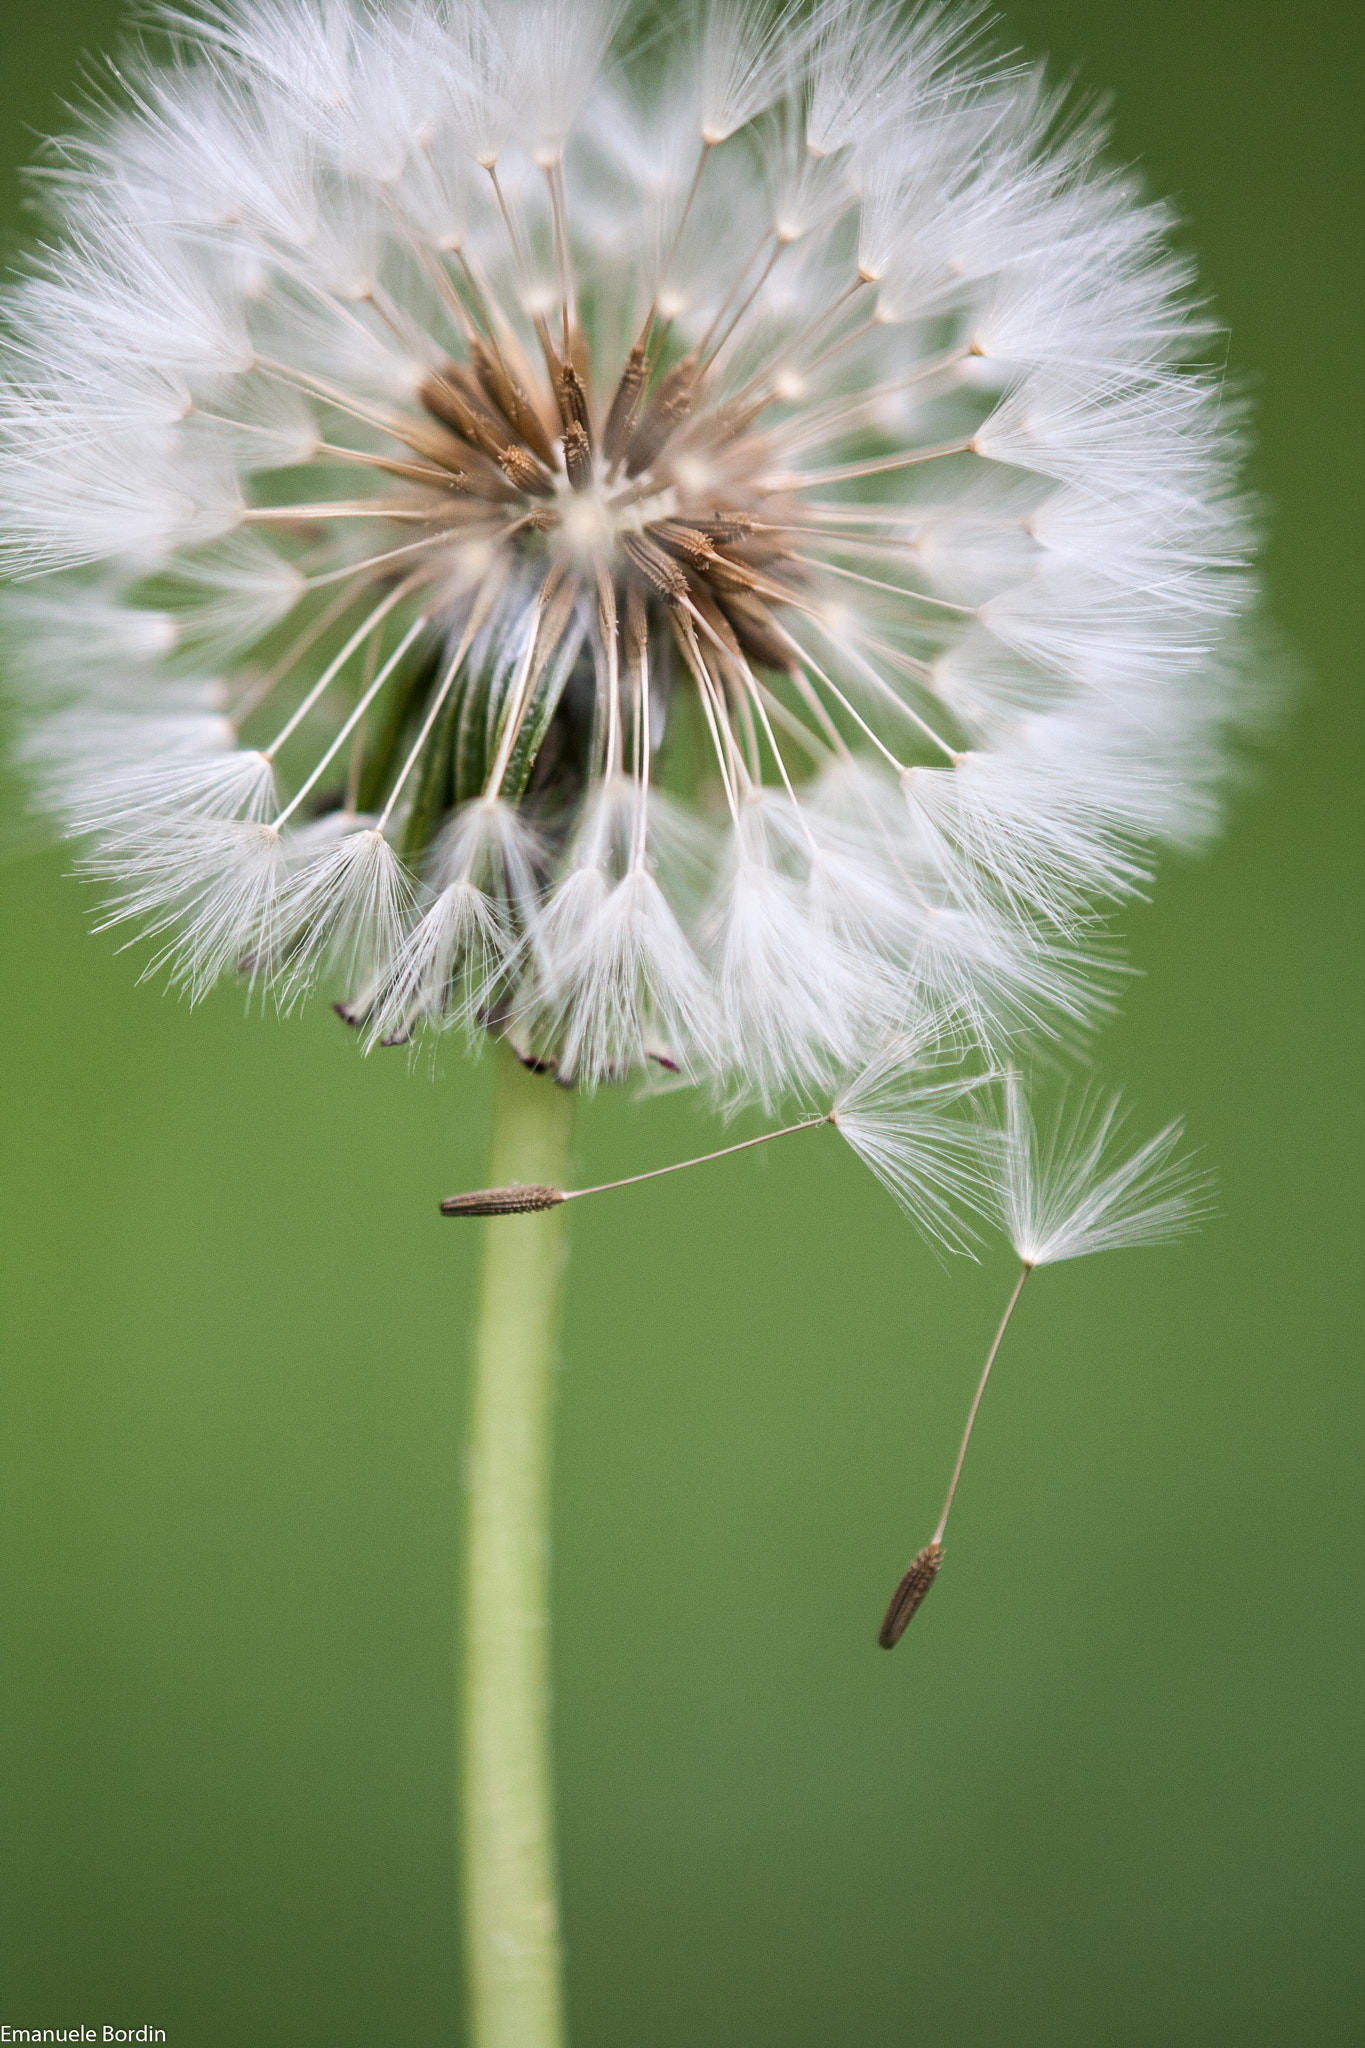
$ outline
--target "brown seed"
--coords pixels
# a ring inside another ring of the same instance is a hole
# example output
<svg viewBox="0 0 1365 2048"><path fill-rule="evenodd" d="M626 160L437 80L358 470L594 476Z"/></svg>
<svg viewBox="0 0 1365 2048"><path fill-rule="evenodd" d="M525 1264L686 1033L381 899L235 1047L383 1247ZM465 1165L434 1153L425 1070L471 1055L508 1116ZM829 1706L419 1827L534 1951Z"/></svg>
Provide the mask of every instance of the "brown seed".
<svg viewBox="0 0 1365 2048"><path fill-rule="evenodd" d="M504 473L521 491L547 498L554 496L554 485L535 458L523 448L510 443L503 450L499 458L500 465Z"/></svg>
<svg viewBox="0 0 1365 2048"><path fill-rule="evenodd" d="M461 395L472 409L475 415L501 428L504 424L499 407L491 401L472 367L445 360L437 373L440 384Z"/></svg>
<svg viewBox="0 0 1365 2048"><path fill-rule="evenodd" d="M626 466L628 474L636 477L651 465L675 430L691 413L697 394L697 360L690 355L673 368L662 381L651 405L635 425L627 443Z"/></svg>
<svg viewBox="0 0 1365 2048"><path fill-rule="evenodd" d="M752 570L724 555L713 553L703 571L708 581L718 590L729 593L750 592L757 586L759 580Z"/></svg>
<svg viewBox="0 0 1365 2048"><path fill-rule="evenodd" d="M496 456L505 440L481 406L476 406L459 386L462 381L460 367L452 364L450 376L434 372L424 379L418 394L427 412L472 446Z"/></svg>
<svg viewBox="0 0 1365 2048"><path fill-rule="evenodd" d="M585 383L577 368L571 363L561 368L558 386L558 393L561 415L566 427L579 426L590 438L590 418Z"/></svg>
<svg viewBox="0 0 1365 2048"><path fill-rule="evenodd" d="M879 1645L888 1650L894 1647L930 1589L939 1571L944 1553L940 1543L932 1542L917 1555L897 1586L886 1611L878 1637Z"/></svg>
<svg viewBox="0 0 1365 2048"><path fill-rule="evenodd" d="M783 641L766 606L759 598L742 593L726 593L723 612L739 644L749 659L780 671L791 668L790 646Z"/></svg>
<svg viewBox="0 0 1365 2048"><path fill-rule="evenodd" d="M653 523L647 530L652 539L667 552L697 570L703 570L717 559L714 546L706 534L679 521L664 520Z"/></svg>
<svg viewBox="0 0 1365 2048"><path fill-rule="evenodd" d="M565 1198L562 1191L543 1185L514 1185L499 1188L473 1191L446 1198L440 1203L440 1212L446 1216L487 1217L539 1212L561 1204Z"/></svg>
<svg viewBox="0 0 1365 2048"><path fill-rule="evenodd" d="M619 545L626 558L663 598L677 600L687 593L687 579L682 571L647 535L627 532L621 535Z"/></svg>
<svg viewBox="0 0 1365 2048"><path fill-rule="evenodd" d="M714 544L726 544L746 540L758 530L759 522L751 516L740 514L715 514L695 519L690 522L695 530L703 534Z"/></svg>
<svg viewBox="0 0 1365 2048"><path fill-rule="evenodd" d="M470 341L470 355L476 377L487 399L543 464L553 464L553 449L549 436L525 393L512 380L501 363L479 341Z"/></svg>
<svg viewBox="0 0 1365 2048"><path fill-rule="evenodd" d="M552 480L534 456L517 443L508 441L505 430L484 409L476 380L458 365L452 365L450 375L431 375L424 382L419 393L426 408L443 426L434 429L417 422L403 429L410 446L451 468L456 465L442 451L442 444L461 452L464 461L477 460L474 451L498 465L517 490L547 497L555 494Z"/></svg>
<svg viewBox="0 0 1365 2048"><path fill-rule="evenodd" d="M575 422L566 427L562 438L566 471L571 485L575 490L584 490L592 482L593 468L590 443L586 431Z"/></svg>
<svg viewBox="0 0 1365 2048"><path fill-rule="evenodd" d="M645 383L645 349L638 344L632 348L612 401L603 435L603 452L608 463L615 463L624 449Z"/></svg>

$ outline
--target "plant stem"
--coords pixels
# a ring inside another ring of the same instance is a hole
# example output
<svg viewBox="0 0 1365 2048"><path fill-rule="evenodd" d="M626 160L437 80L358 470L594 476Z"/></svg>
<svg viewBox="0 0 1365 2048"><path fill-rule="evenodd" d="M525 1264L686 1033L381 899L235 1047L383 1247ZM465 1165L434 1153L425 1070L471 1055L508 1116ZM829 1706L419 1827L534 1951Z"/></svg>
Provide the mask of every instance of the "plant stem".
<svg viewBox="0 0 1365 2048"><path fill-rule="evenodd" d="M564 1211L557 1207L509 1225L498 1218L487 1223L475 1361L468 1482L461 1759L464 1882L471 2038L474 2048L562 2048L564 2039L550 1757L549 1520L553 1379L566 1239ZM494 1089L493 1178L560 1182L565 1178L574 1098L545 1078L526 1073L504 1049L499 1049Z"/></svg>

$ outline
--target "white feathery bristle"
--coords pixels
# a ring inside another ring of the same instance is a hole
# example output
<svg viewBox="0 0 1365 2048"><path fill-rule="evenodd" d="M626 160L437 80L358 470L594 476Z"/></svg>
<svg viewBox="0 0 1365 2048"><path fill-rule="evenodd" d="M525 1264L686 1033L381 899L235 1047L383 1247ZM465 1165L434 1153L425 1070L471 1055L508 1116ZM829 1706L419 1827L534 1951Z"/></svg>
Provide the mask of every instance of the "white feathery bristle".
<svg viewBox="0 0 1365 2048"><path fill-rule="evenodd" d="M90 776L71 820L73 830L108 832L116 837L124 831L144 832L156 817L242 819L257 823L270 823L277 807L273 764L258 751L226 746L221 752L175 757L149 764L140 760Z"/></svg>
<svg viewBox="0 0 1365 2048"><path fill-rule="evenodd" d="M812 914L809 898L797 878L774 865L767 823L749 811L741 815L733 843L725 886L712 918L711 948L729 1061L738 1075L749 1076L765 1103L780 1093L785 1075L807 1091L820 1091L830 1072L845 1068L856 1059L863 1019L864 984L853 955Z"/></svg>
<svg viewBox="0 0 1365 2048"><path fill-rule="evenodd" d="M203 546L234 530L240 523L244 503L236 481L218 469L186 466L128 438L78 438L57 413L17 418L0 390L0 461L5 471L11 515L0 535L0 559L19 575L73 568L102 561L126 564L136 571L151 571L162 565L178 548Z"/></svg>
<svg viewBox="0 0 1365 2048"><path fill-rule="evenodd" d="M362 1001L387 977L414 915L414 891L393 848L380 831L357 820L356 828L293 867L280 894L270 966L286 1009L299 1001L320 973L340 986L351 1003Z"/></svg>
<svg viewBox="0 0 1365 2048"><path fill-rule="evenodd" d="M546 170L559 162L568 139L602 71L612 40L627 9L628 0L534 0L518 20L517 59L523 79L525 139L535 166Z"/></svg>
<svg viewBox="0 0 1365 2048"><path fill-rule="evenodd" d="M574 944L562 950L554 965L556 996L563 1010L564 1047L561 1070L590 1084L619 1077L662 1053L680 1072L693 1073L694 1061L715 1064L717 1031L711 996L702 966L654 877L636 865L591 905Z"/></svg>
<svg viewBox="0 0 1365 2048"><path fill-rule="evenodd" d="M981 1120L961 1114L964 1105L983 1085L982 1075L968 1075L947 1079L926 1079L922 1039L893 1039L838 1093L829 1120L927 1238L954 1252L969 1252L978 1235L963 1212L983 1213L992 1187L991 1135Z"/></svg>
<svg viewBox="0 0 1365 2048"><path fill-rule="evenodd" d="M917 768L905 772L903 787L923 854L955 900L971 908L978 902L1002 901L1030 916L1040 916L1067 932L1089 921L1089 906L1097 899L1113 899L1138 892L1148 877L1126 843L1122 823L1107 814L1099 791L1090 788L1080 774L968 752L950 769Z"/></svg>
<svg viewBox="0 0 1365 2048"><path fill-rule="evenodd" d="M702 12L697 58L700 128L704 142L713 146L725 141L770 105L793 74L801 40L810 33L793 0L773 0L771 5L754 4L754 0L708 0Z"/></svg>
<svg viewBox="0 0 1365 2048"><path fill-rule="evenodd" d="M172 616L177 650L194 659L223 661L255 646L288 615L304 594L306 579L296 566L282 559L255 534L237 533L175 564L174 580L169 575L163 585L168 597L177 601Z"/></svg>
<svg viewBox="0 0 1365 2048"><path fill-rule="evenodd" d="M1018 1256L1029 1266L1047 1265L1097 1252L1166 1242L1189 1233L1210 1210L1211 1182L1180 1150L1184 1125L1174 1122L1125 1157L1114 1157L1120 1118L1120 1100L1084 1096L1072 1106L1062 1102L1052 1122L1039 1134L1017 1074L1008 1077L998 1200L1006 1228Z"/></svg>
<svg viewBox="0 0 1365 2048"><path fill-rule="evenodd" d="M972 5L954 14L945 8L926 6L907 20L873 0L825 0L816 13L810 60L810 79L805 126L806 143L813 153L826 156L864 142L868 134L921 114L954 94L955 66L966 56L980 19Z"/></svg>
<svg viewBox="0 0 1365 2048"><path fill-rule="evenodd" d="M79 693L81 671L90 664L104 673L138 671L141 664L152 664L176 650L180 633L175 618L165 610L133 606L124 601L118 587L64 587L55 595L37 584L10 592L5 607L6 623L22 650L26 683L50 687L58 701Z"/></svg>
<svg viewBox="0 0 1365 2048"><path fill-rule="evenodd" d="M539 876L544 858L544 848L531 822L508 803L482 801L465 805L453 815L434 845L430 869L432 884L440 889L468 881L481 890L509 921L522 921L532 912L540 896Z"/></svg>
<svg viewBox="0 0 1365 2048"><path fill-rule="evenodd" d="M82 706L68 706L29 726L16 747L16 756L34 774L35 794L52 816L69 829L83 830L100 825L90 810L112 796L118 812L125 808L118 789L133 785L133 822L150 826L160 811L157 793L181 788L187 770L192 779L205 772L206 764L225 763L231 756L236 736L229 722L208 701L209 692L201 687L167 692L166 701L149 710L133 703L103 708L93 715ZM207 765L210 780L226 772L215 765Z"/></svg>
<svg viewBox="0 0 1365 2048"><path fill-rule="evenodd" d="M164 940L144 971L144 979L164 971L173 986L185 988L193 1002L203 998L225 971L236 970L255 978L273 948L284 863L280 834L269 824L214 818L151 818L143 830L128 829L104 841L86 865L89 873L114 887L101 929L134 921L144 933Z"/></svg>
<svg viewBox="0 0 1365 2048"><path fill-rule="evenodd" d="M979 907L974 910L937 909L925 919L915 961L916 979L927 999L960 1013L967 1021L972 1036L991 1063L1000 1064L1020 1039L1076 1040L1113 1008L1112 990L1121 973L1114 961L1095 948L1088 949Z"/></svg>
<svg viewBox="0 0 1365 2048"><path fill-rule="evenodd" d="M372 1004L368 1020L369 1043L405 1043L421 1023L433 1023L439 1028L461 1028L472 1035L515 961L520 941L496 902L471 880L457 879L439 891L413 929L402 938L385 983Z"/></svg>

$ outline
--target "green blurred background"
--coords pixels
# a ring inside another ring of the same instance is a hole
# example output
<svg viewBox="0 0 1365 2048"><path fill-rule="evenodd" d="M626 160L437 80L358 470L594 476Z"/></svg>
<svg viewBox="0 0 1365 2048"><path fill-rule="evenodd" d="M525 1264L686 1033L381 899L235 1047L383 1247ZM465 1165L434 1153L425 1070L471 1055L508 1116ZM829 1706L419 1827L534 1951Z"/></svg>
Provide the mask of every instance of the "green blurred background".
<svg viewBox="0 0 1365 2048"><path fill-rule="evenodd" d="M576 2048L1025 2048L1025 2043L1320 2048L1365 2038L1360 1900L1361 1654L1359 1167L1359 490L1356 9L1345 0L1282 8L1265 0L1028 0L1007 10L1009 35L1116 94L1119 146L1182 205L1259 410L1256 480L1272 502L1271 603L1307 681L1212 858L1165 868L1155 905L1130 921L1140 980L1098 1055L1152 1123L1183 1109L1220 1178L1222 1217L1187 1246L1056 1269L1026 1299L982 1418L939 1588L894 1658L873 1645L882 1601L933 1523L973 1379L1011 1274L1007 1257L941 1270L831 1134L576 1211L557 1452L555 1669L569 1987ZM489 1067L363 1059L324 1008L288 1025L247 1017L231 991L190 1015L87 930L90 903L42 851L0 868L4 929L3 2021L162 2026L174 2048L456 2048L462 2039L451 1823L451 1697L466 1349L477 1239L437 1219L434 1198L482 1175ZM17 165L120 17L112 0L20 9L8 0L3 159ZM715 1140L699 1110L601 1097L580 1118L582 1175L606 1178Z"/></svg>

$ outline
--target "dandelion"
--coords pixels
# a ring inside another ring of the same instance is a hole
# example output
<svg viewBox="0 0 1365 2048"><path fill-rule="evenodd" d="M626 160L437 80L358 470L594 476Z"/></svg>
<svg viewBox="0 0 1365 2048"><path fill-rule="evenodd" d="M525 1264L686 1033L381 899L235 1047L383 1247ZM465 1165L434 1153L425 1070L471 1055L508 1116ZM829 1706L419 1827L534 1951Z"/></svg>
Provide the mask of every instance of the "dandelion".
<svg viewBox="0 0 1365 2048"><path fill-rule="evenodd" d="M1096 119L1066 115L1037 74L990 57L969 21L832 0L808 10L711 0L638 53L618 0L232 1L164 18L164 48L138 51L80 133L52 143L41 175L54 231L10 296L0 435L5 561L43 595L19 598L27 737L40 801L93 845L89 871L111 889L110 917L157 935L151 966L198 996L234 968L293 1003L323 982L368 1042L406 1042L421 1026L496 1027L535 1065L592 1084L638 1069L679 1073L762 1098L824 1092L927 1004L964 1003L996 1053L1007 1049L1023 983L1031 1030L1090 1016L1104 997L1084 941L1093 910L1146 887L1152 845L1202 821L1228 695L1219 652L1248 592L1227 404L1197 362L1207 331L1162 208L1103 165Z"/></svg>
<svg viewBox="0 0 1365 2048"><path fill-rule="evenodd" d="M476 1360L465 1652L465 1849L474 2035L483 2048L552 2048L562 2039L547 1757L545 1429L564 1209L570 1089L636 1077L812 1113L754 1142L831 1122L929 1235L962 1250L989 1174L980 1131L952 1114L978 1084L921 1056L925 1019L949 1020L967 1068L999 1066L1021 1037L1077 1033L1106 1008L1113 977L1096 920L1148 887L1155 847L1208 832L1249 585L1235 415L1208 367L1209 327L1163 208L1104 162L1101 122L986 46L975 15L862 0L692 0L659 18L627 0L189 0L126 57L78 132L50 143L39 175L49 232L7 299L0 379L0 559L20 586L10 600L23 758L41 808L85 846L109 924L149 938L148 969L197 999L232 973L288 1010L322 987L368 1049L448 1029L502 1039L545 1085L500 1064L493 1189L447 1210L526 1218L490 1229ZM1081 1227L1043 1205L1033 1263ZM1091 1233L1133 1227L1119 1192Z"/></svg>
<svg viewBox="0 0 1365 2048"><path fill-rule="evenodd" d="M1030 1273L1039 1267L1099 1252L1168 1242L1191 1231L1208 1208L1210 1180L1179 1150L1184 1128L1176 1121L1124 1157L1113 1155L1120 1119L1120 1099L1081 1098L1072 1111L1063 1106L1040 1136L1016 1074L1006 1082L1006 1119L998 1165L997 1195L1001 1216L1021 1266L980 1375L937 1528L929 1544L916 1557L893 1593L878 1637L883 1648L893 1648L940 1570L945 1530L988 1378Z"/></svg>

